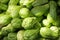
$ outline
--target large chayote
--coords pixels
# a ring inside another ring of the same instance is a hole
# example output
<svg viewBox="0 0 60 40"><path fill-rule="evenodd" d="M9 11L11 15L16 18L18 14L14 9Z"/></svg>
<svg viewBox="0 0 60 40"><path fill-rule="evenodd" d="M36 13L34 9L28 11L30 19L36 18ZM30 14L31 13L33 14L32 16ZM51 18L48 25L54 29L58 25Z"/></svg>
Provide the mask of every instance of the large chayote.
<svg viewBox="0 0 60 40"><path fill-rule="evenodd" d="M19 11L21 7L19 6L13 5L9 5L9 6L6 13L7 14L11 15L12 18L15 18L19 17Z"/></svg>
<svg viewBox="0 0 60 40"><path fill-rule="evenodd" d="M24 40L33 40L38 36L39 30L37 29L33 29L29 30L26 30L24 33Z"/></svg>
<svg viewBox="0 0 60 40"><path fill-rule="evenodd" d="M37 22L36 17L28 17L24 19L22 23L22 27L24 27L24 29L29 29L33 28L34 24Z"/></svg>
<svg viewBox="0 0 60 40"><path fill-rule="evenodd" d="M21 8L19 12L19 15L22 17L20 18L25 18L30 16L30 10L27 8Z"/></svg>
<svg viewBox="0 0 60 40"><path fill-rule="evenodd" d="M40 34L41 36L46 38L50 38L51 36L52 31L49 29L51 28L43 27L40 29Z"/></svg>
<svg viewBox="0 0 60 40"><path fill-rule="evenodd" d="M0 16L0 26L4 26L10 23L11 21L11 17L8 15L2 15L4 16Z"/></svg>
<svg viewBox="0 0 60 40"><path fill-rule="evenodd" d="M12 27L16 29L20 29L22 26L21 27L22 21L22 20L18 18L14 18L11 22Z"/></svg>
<svg viewBox="0 0 60 40"><path fill-rule="evenodd" d="M20 30L19 32L18 30L17 36L17 40L24 40L24 33L25 31L24 30Z"/></svg>

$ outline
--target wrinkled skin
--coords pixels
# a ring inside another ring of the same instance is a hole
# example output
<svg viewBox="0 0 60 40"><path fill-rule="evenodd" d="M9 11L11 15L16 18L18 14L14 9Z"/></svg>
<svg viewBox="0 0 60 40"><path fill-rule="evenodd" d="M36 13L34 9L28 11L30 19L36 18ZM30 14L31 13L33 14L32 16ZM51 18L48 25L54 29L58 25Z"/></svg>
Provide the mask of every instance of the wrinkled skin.
<svg viewBox="0 0 60 40"><path fill-rule="evenodd" d="M11 15L12 18L16 18L19 17L19 11L21 7L19 6L15 6L17 5L13 6L15 5L9 5L9 6L6 13L7 14Z"/></svg>
<svg viewBox="0 0 60 40"><path fill-rule="evenodd" d="M59 33L58 35L59 30L58 27L54 26L51 26L50 29L52 30L52 34L53 38L54 38L58 37Z"/></svg>
<svg viewBox="0 0 60 40"><path fill-rule="evenodd" d="M11 23L12 27L16 29L18 29L22 28L21 23L22 25L22 20L18 18L16 18L12 20Z"/></svg>
<svg viewBox="0 0 60 40"><path fill-rule="evenodd" d="M2 34L0 35L6 36L8 33L13 32L16 30L11 26L13 25L9 24L7 26L2 28L1 31Z"/></svg>
<svg viewBox="0 0 60 40"><path fill-rule="evenodd" d="M45 27L42 27L40 30L40 35L43 37L47 38L51 37L51 32L52 32L49 28Z"/></svg>
<svg viewBox="0 0 60 40"><path fill-rule="evenodd" d="M4 26L10 23L11 21L11 17L8 15L2 15L4 16L0 16L0 26Z"/></svg>
<svg viewBox="0 0 60 40"><path fill-rule="evenodd" d="M24 29L29 29L33 28L34 24L37 22L36 17L28 17L24 19L22 23L22 27L24 27Z"/></svg>
<svg viewBox="0 0 60 40"><path fill-rule="evenodd" d="M24 40L24 36L23 36L25 31L24 30L20 30L19 32L18 30L17 36L17 40Z"/></svg>
<svg viewBox="0 0 60 40"><path fill-rule="evenodd" d="M24 33L24 40L33 40L38 36L39 30L37 29L34 29L30 30L26 30Z"/></svg>

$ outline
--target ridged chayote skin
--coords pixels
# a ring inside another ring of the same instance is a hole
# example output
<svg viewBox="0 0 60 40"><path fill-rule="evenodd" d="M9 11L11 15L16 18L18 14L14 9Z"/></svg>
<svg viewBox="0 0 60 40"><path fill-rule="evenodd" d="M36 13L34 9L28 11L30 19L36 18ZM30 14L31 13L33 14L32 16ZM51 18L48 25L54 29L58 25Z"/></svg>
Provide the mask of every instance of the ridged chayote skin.
<svg viewBox="0 0 60 40"><path fill-rule="evenodd" d="M8 15L2 15L4 16L0 16L0 26L4 26L10 23L11 21L11 17Z"/></svg>
<svg viewBox="0 0 60 40"><path fill-rule="evenodd" d="M17 5L13 6L15 5L9 5L9 6L6 13L7 14L11 15L12 18L16 18L20 16L19 15L20 6L15 6Z"/></svg>
<svg viewBox="0 0 60 40"><path fill-rule="evenodd" d="M24 40L33 40L38 36L39 30L37 29L33 29L29 30L26 30L24 33Z"/></svg>
<svg viewBox="0 0 60 40"><path fill-rule="evenodd" d="M52 31L49 29L51 28L43 27L40 29L40 34L41 36L46 38L50 38L51 36Z"/></svg>
<svg viewBox="0 0 60 40"><path fill-rule="evenodd" d="M22 25L22 20L18 18L14 18L11 22L12 27L16 29L18 29L22 28L21 23Z"/></svg>
<svg viewBox="0 0 60 40"><path fill-rule="evenodd" d="M21 18L25 18L30 16L30 12L28 8L21 8L19 14L21 17Z"/></svg>
<svg viewBox="0 0 60 40"><path fill-rule="evenodd" d="M51 26L50 28L52 31L52 37L54 38L58 37L59 33L58 35L59 31L58 27L54 26Z"/></svg>
<svg viewBox="0 0 60 40"><path fill-rule="evenodd" d="M24 36L23 36L25 31L24 30L20 30L19 32L18 30L17 36L17 40L24 40Z"/></svg>
<svg viewBox="0 0 60 40"><path fill-rule="evenodd" d="M13 32L16 30L11 26L13 25L9 24L7 26L2 28L1 31L2 34L0 35L6 36L8 33Z"/></svg>
<svg viewBox="0 0 60 40"><path fill-rule="evenodd" d="M8 36L8 40L17 40L17 34L15 33L9 33Z"/></svg>
<svg viewBox="0 0 60 40"><path fill-rule="evenodd" d="M38 17L42 16L45 12L46 14L46 12L49 8L49 5L48 4L41 6L37 6L32 9L31 12L33 14Z"/></svg>
<svg viewBox="0 0 60 40"><path fill-rule="evenodd" d="M51 24L47 19L43 19L43 21L42 21L44 26L49 27L51 26Z"/></svg>
<svg viewBox="0 0 60 40"><path fill-rule="evenodd" d="M51 26L50 28L46 27L42 27L40 30L40 34L42 37L49 38L57 38L58 36L59 29L55 26Z"/></svg>
<svg viewBox="0 0 60 40"><path fill-rule="evenodd" d="M29 29L33 28L34 24L37 22L36 17L28 17L24 19L22 23L22 27L24 27L24 29Z"/></svg>

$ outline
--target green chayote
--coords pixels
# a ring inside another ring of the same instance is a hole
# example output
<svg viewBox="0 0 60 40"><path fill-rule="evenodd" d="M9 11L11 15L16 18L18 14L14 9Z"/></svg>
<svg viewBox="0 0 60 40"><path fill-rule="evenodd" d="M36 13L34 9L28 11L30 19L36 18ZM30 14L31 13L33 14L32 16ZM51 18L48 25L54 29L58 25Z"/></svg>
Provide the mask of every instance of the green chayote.
<svg viewBox="0 0 60 40"><path fill-rule="evenodd" d="M21 7L19 6L15 6L17 5L13 6L15 5L9 5L9 6L6 13L7 14L11 15L12 18L16 18L19 17L19 11Z"/></svg>
<svg viewBox="0 0 60 40"><path fill-rule="evenodd" d="M23 36L25 31L24 30L20 30L19 32L18 30L17 36L17 40L24 40L24 36Z"/></svg>
<svg viewBox="0 0 60 40"><path fill-rule="evenodd" d="M50 28L46 27L42 27L40 30L40 34L41 36L46 38L50 38L51 36L52 30L51 32Z"/></svg>
<svg viewBox="0 0 60 40"><path fill-rule="evenodd" d="M2 15L4 16L0 16L0 26L4 26L10 23L11 21L11 17L8 15Z"/></svg>
<svg viewBox="0 0 60 40"><path fill-rule="evenodd" d="M1 31L2 35L5 36L9 33L12 32L16 31L15 30L12 26L13 25L9 24L7 26L2 28Z"/></svg>
<svg viewBox="0 0 60 40"><path fill-rule="evenodd" d="M54 38L58 37L59 33L58 35L59 30L58 27L54 26L51 26L50 28L52 31L52 37Z"/></svg>
<svg viewBox="0 0 60 40"><path fill-rule="evenodd" d="M22 28L21 23L22 25L22 20L18 18L16 18L12 20L11 23L12 27L16 29L18 29Z"/></svg>
<svg viewBox="0 0 60 40"><path fill-rule="evenodd" d="M21 17L21 18L25 18L30 16L30 10L27 8L21 8L19 14Z"/></svg>
<svg viewBox="0 0 60 40"><path fill-rule="evenodd" d="M50 27L51 26L50 22L46 19L43 20L43 25L47 27Z"/></svg>
<svg viewBox="0 0 60 40"><path fill-rule="evenodd" d="M29 30L26 30L24 33L24 40L33 40L38 36L39 30L37 29L33 29Z"/></svg>
<svg viewBox="0 0 60 40"><path fill-rule="evenodd" d="M24 19L22 23L22 27L24 27L24 29L29 29L33 28L34 24L37 22L36 17L28 17Z"/></svg>

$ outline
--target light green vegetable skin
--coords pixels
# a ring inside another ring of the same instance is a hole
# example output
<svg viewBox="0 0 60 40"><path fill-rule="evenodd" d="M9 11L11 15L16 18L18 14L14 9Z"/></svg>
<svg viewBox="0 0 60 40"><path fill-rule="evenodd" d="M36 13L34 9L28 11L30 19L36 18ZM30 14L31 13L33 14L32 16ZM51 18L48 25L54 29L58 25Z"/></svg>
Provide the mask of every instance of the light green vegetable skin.
<svg viewBox="0 0 60 40"><path fill-rule="evenodd" d="M20 8L19 16L20 14L21 18L25 18L30 16L30 10L27 8L22 8L21 10Z"/></svg>
<svg viewBox="0 0 60 40"><path fill-rule="evenodd" d="M11 17L8 15L2 15L4 16L0 16L0 26L4 26L10 23L11 21Z"/></svg>
<svg viewBox="0 0 60 40"><path fill-rule="evenodd" d="M16 18L20 16L19 15L20 6L9 5L9 6L6 13L7 14L11 15L12 18Z"/></svg>
<svg viewBox="0 0 60 40"><path fill-rule="evenodd" d="M60 9L60 0L0 0L0 40L60 40L60 11L59 13Z"/></svg>
<svg viewBox="0 0 60 40"><path fill-rule="evenodd" d="M34 24L37 22L36 17L28 17L24 19L22 23L22 27L26 28L24 29L29 29L33 28Z"/></svg>

